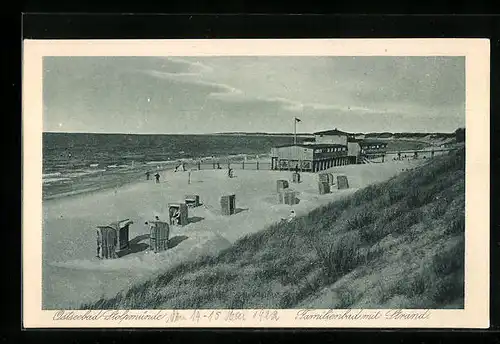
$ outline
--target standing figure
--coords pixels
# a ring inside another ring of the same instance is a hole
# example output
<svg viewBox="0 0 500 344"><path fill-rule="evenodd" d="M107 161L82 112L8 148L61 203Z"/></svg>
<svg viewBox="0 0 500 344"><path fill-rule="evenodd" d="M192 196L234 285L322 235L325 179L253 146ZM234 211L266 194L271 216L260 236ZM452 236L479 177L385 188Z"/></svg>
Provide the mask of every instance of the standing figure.
<svg viewBox="0 0 500 344"><path fill-rule="evenodd" d="M160 174L157 172L155 175L156 183L159 183Z"/></svg>
<svg viewBox="0 0 500 344"><path fill-rule="evenodd" d="M295 166L295 173L299 173L299 169L298 164Z"/></svg>
<svg viewBox="0 0 500 344"><path fill-rule="evenodd" d="M228 170L228 176L229 178L233 178L233 170L234 169L230 168Z"/></svg>
<svg viewBox="0 0 500 344"><path fill-rule="evenodd" d="M150 172L148 171L144 174L146 174L146 179L149 180L150 180Z"/></svg>

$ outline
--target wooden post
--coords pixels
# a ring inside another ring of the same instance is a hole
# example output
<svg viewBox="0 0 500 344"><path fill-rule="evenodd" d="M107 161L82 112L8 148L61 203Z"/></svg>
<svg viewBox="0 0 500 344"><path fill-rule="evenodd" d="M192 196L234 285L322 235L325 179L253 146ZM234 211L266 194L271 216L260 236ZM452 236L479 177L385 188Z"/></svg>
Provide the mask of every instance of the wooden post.
<svg viewBox="0 0 500 344"><path fill-rule="evenodd" d="M198 170L201 170L201 164L199 160L197 163Z"/></svg>
<svg viewBox="0 0 500 344"><path fill-rule="evenodd" d="M256 169L259 170L259 161L257 161L256 165Z"/></svg>
<svg viewBox="0 0 500 344"><path fill-rule="evenodd" d="M242 164L242 168L244 171L245 167L245 163L243 160Z"/></svg>

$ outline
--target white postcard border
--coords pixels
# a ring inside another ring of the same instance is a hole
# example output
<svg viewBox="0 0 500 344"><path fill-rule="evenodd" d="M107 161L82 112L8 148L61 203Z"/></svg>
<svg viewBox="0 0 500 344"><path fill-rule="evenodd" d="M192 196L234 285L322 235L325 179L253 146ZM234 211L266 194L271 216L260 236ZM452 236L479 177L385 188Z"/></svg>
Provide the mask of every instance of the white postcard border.
<svg viewBox="0 0 500 344"><path fill-rule="evenodd" d="M248 40L221 39L217 40L25 40L23 47L23 141L22 229L23 327L34 328L155 327L211 327L340 328L362 327L370 328L489 328L489 148L490 44L488 39L266 39ZM228 310L174 310L138 310L96 311L46 311L41 309L42 207L42 97L42 56L260 56L278 56L466 56L466 228L465 305L464 310L400 310L400 318L387 319L389 315L399 310L308 310L306 314L317 314L312 318L299 317L301 310ZM162 319L138 319L146 314ZM409 314L419 314L418 319L408 319ZM366 319L377 312L381 313L378 318ZM355 319L356 314L363 318Z"/></svg>

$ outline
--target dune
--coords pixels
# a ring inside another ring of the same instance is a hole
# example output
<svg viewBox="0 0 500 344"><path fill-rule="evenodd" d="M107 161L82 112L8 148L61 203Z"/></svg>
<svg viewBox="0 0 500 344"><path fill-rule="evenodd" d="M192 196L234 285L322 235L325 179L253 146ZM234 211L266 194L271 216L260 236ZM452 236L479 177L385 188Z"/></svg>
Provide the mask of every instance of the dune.
<svg viewBox="0 0 500 344"><path fill-rule="evenodd" d="M276 189L276 179L288 179L291 183L291 171L265 171L235 170L235 178L229 179L226 170L216 170L191 171L191 181L188 185L188 172L163 171L158 185L152 180L135 182L116 188L56 199L43 201L43 309L71 308L84 302L112 296L118 292L184 261L194 259L202 255L216 254L244 236L259 231L289 215L292 206L277 204ZM357 190L370 184L388 179L405 169L418 165L422 160L406 161L388 161L382 164L352 165L330 168L330 173L347 175L351 187L346 190L333 190L330 194L318 195L317 174L302 173L302 182L298 184L290 183L290 187L297 191L300 202L292 207L298 215L305 214L320 206L350 194ZM148 231L144 223L156 216L166 220L168 215L168 203L182 202L187 194L198 194L203 205L189 209L189 225L171 228L172 247L165 252L154 254L148 250ZM130 228L131 249L128 255L113 260L100 260L96 258L96 239L95 226L129 218L134 222ZM221 216L220 197L226 194L236 194L236 214L229 216Z"/></svg>

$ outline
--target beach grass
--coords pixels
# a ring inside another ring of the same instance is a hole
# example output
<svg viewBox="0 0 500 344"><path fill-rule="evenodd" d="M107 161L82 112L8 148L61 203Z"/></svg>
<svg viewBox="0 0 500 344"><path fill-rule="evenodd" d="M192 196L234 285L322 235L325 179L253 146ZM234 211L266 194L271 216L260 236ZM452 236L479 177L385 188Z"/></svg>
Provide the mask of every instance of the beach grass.
<svg viewBox="0 0 500 344"><path fill-rule="evenodd" d="M465 170L465 154L464 149L430 159L424 164L409 171L405 171L385 182L368 186L343 199L318 208L290 222L277 223L257 233L245 236L215 256L204 256L194 261L181 263L145 283L138 284L112 297L81 305L80 309L160 309L227 308L463 308L464 296Z"/></svg>

